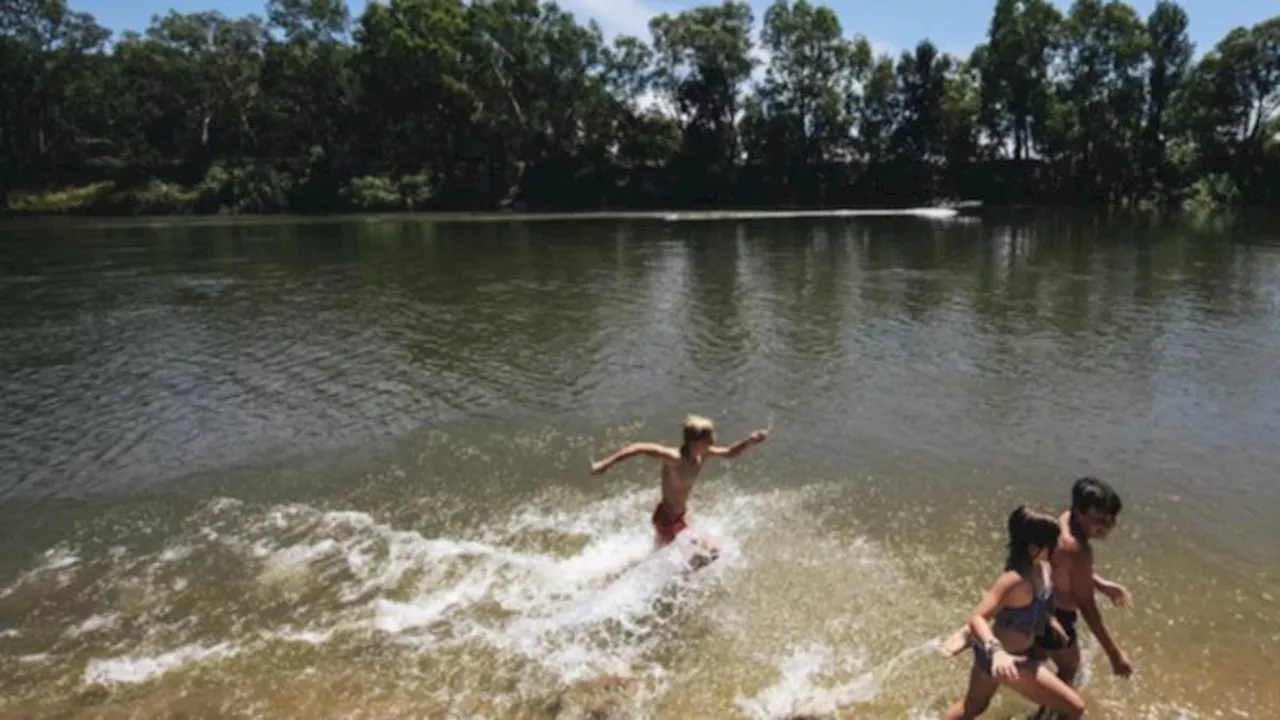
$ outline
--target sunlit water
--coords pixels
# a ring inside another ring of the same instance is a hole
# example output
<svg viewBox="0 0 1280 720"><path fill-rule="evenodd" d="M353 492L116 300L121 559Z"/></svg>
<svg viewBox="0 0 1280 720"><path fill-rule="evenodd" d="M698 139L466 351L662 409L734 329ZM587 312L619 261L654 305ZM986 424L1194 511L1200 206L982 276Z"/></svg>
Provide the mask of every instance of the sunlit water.
<svg viewBox="0 0 1280 720"><path fill-rule="evenodd" d="M934 651L1000 570L1004 514L1022 500L1065 505L1073 478L1092 472L1115 482L1127 503L1117 535L1099 547L1100 572L1133 588L1137 608L1102 611L1139 671L1118 681L1086 629L1083 690L1093 718L1275 718L1280 699L1271 671L1280 642L1277 432L1280 428L1280 254L1265 235L1220 237L1063 217L976 221L940 217L712 220L672 218L512 223L432 223L416 220L137 226L15 226L0 230L0 548L0 717L531 717L777 718L805 714L866 718L933 718L964 690L969 658L941 659ZM721 560L697 574L685 571L686 543L654 553L648 518L657 499L656 467L639 459L592 478L588 462L633 439L677 441L679 420L690 410L716 417L725 442L769 426L769 442L709 471L694 496L690 521L724 548ZM1002 692L989 717L1025 717L1033 708Z"/></svg>

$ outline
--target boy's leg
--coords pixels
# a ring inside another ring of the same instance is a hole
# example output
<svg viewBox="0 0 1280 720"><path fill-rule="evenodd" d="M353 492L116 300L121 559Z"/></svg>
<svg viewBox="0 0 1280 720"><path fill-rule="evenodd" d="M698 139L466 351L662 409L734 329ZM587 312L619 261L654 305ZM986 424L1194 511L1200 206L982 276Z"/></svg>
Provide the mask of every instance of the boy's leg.
<svg viewBox="0 0 1280 720"><path fill-rule="evenodd" d="M1069 686L1073 684L1079 669L1080 661L1080 654L1078 645L1073 644L1070 648L1050 651L1046 653L1047 658L1053 663L1057 670L1057 677Z"/></svg>
<svg viewBox="0 0 1280 720"><path fill-rule="evenodd" d="M1068 685L1073 685L1080 663L1080 654L1076 624L1077 616L1076 612L1056 610L1054 616L1066 635L1065 641L1050 626L1037 641L1037 645L1043 650L1048 660L1052 662L1057 669L1057 677Z"/></svg>
<svg viewBox="0 0 1280 720"><path fill-rule="evenodd" d="M1037 639L1037 644L1043 657L1055 666L1057 678L1067 686L1072 687L1080 666L1080 652L1076 624L1076 613L1068 611L1055 611L1054 616L1067 636L1065 642L1051 627L1047 627L1044 634ZM1065 717L1063 713L1041 705L1033 720L1060 720Z"/></svg>

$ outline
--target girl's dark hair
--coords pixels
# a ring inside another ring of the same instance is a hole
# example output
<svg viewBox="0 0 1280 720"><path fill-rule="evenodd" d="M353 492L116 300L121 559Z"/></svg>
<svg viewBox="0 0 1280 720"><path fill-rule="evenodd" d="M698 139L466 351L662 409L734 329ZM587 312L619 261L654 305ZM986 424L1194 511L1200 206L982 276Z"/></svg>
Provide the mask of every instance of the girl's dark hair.
<svg viewBox="0 0 1280 720"><path fill-rule="evenodd" d="M1052 549L1056 547L1060 534L1060 526L1056 517L1052 512L1043 508L1024 504L1014 509L1008 517L1008 551L1006 569L1024 572L1030 570L1033 547Z"/></svg>

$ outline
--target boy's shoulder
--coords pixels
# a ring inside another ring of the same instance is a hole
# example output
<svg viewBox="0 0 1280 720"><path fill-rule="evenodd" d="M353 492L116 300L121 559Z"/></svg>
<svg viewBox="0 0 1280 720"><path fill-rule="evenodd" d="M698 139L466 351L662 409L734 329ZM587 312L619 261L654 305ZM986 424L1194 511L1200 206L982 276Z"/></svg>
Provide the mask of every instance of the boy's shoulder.
<svg viewBox="0 0 1280 720"><path fill-rule="evenodd" d="M1067 568L1073 572L1091 571L1093 563L1093 549L1091 545L1073 536L1064 535L1054 553L1052 561L1054 565Z"/></svg>
<svg viewBox="0 0 1280 720"><path fill-rule="evenodd" d="M679 448L660 443L649 443L650 450L661 457L664 461L678 461L683 459Z"/></svg>

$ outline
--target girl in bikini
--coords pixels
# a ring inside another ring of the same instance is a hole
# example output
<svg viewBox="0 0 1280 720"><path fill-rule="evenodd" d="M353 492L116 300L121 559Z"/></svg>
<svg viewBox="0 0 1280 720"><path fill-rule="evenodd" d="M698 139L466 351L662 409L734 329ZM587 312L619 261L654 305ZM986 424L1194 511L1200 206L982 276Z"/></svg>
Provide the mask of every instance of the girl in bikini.
<svg viewBox="0 0 1280 720"><path fill-rule="evenodd" d="M945 715L946 720L968 720L982 715L1001 684L1010 687L1034 703L1059 712L1069 720L1081 717L1084 712L1084 701L1074 690L1032 657L1036 638L1048 630L1065 636L1053 616L1054 592L1051 580L1049 558L1061 532L1057 517L1050 512L1024 505L1015 509L1008 518L1008 553L1005 572L998 577L975 608L969 621L971 644L974 659L966 696L951 706Z"/></svg>

